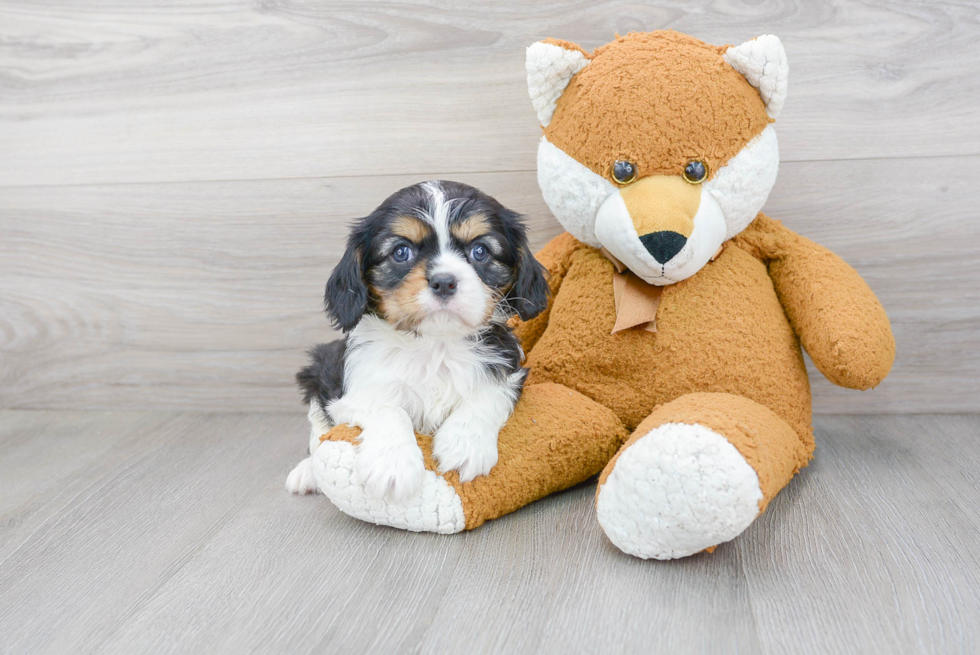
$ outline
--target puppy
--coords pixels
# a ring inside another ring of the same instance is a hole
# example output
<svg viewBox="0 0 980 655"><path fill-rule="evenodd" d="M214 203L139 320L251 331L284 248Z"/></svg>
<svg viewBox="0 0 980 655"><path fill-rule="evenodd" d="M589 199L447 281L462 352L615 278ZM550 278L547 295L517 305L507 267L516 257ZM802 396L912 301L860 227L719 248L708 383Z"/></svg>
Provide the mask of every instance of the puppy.
<svg viewBox="0 0 980 655"><path fill-rule="evenodd" d="M514 313L528 321L546 308L548 288L544 270L531 254L521 217L477 189L457 182L431 181L401 189L353 226L345 253L326 284L325 307L335 326L347 333L344 339L311 350L312 363L297 374L312 425L310 452L319 444L319 437L333 425L345 423L362 428L354 463L354 479L374 495L398 502L414 497L420 490L425 469L414 431L433 435L433 452L441 471L458 470L462 483L489 473L498 460L497 436L520 396L527 371L520 366L524 354L506 322ZM292 493L309 493L317 490L309 457L291 471L285 488Z"/></svg>

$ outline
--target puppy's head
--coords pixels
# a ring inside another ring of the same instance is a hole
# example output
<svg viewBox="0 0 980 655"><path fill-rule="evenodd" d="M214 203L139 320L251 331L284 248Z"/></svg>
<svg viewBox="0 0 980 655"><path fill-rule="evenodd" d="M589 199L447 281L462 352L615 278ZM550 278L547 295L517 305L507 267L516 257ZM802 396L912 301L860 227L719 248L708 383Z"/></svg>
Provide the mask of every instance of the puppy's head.
<svg viewBox="0 0 980 655"><path fill-rule="evenodd" d="M502 322L515 313L527 321L546 308L548 288L543 269L531 254L521 217L474 187L455 182L431 181L407 187L393 194L368 216L356 222L348 240L346 251L327 283L325 299L327 311L337 327L349 332L366 312L377 315L399 329L419 333L470 333L493 321Z"/></svg>

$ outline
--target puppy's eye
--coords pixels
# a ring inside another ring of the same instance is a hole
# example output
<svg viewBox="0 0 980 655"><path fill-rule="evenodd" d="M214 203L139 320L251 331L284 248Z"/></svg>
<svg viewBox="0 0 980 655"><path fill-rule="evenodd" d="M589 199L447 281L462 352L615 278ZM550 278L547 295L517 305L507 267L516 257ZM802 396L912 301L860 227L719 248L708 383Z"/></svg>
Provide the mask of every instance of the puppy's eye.
<svg viewBox="0 0 980 655"><path fill-rule="evenodd" d="M391 256L394 261L398 263L405 263L414 259L415 255L414 249L410 246L404 245L400 245L393 251Z"/></svg>
<svg viewBox="0 0 980 655"><path fill-rule="evenodd" d="M686 164L683 174L684 180L692 184L699 184L707 178L708 174L708 169L706 164L699 160L692 160Z"/></svg>
<svg viewBox="0 0 980 655"><path fill-rule="evenodd" d="M470 253L471 258L478 262L483 262L487 260L489 256L489 252L485 246L481 244L477 244L472 247Z"/></svg>
<svg viewBox="0 0 980 655"><path fill-rule="evenodd" d="M616 160L611 167L611 173L614 180L621 185L627 185L635 180L638 172L635 164L627 160Z"/></svg>

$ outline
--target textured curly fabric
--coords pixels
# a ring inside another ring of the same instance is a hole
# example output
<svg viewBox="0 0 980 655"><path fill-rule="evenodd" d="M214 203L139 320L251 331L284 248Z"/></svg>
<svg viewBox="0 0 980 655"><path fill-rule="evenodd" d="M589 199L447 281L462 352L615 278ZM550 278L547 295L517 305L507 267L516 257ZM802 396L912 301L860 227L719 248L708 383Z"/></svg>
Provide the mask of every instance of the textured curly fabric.
<svg viewBox="0 0 980 655"><path fill-rule="evenodd" d="M572 77L588 64L588 56L581 48L570 43L552 39L543 42L535 43L526 50L526 65L529 94L541 125L546 126L550 123L556 103Z"/></svg>
<svg viewBox="0 0 980 655"><path fill-rule="evenodd" d="M786 99L788 83L788 64L785 52L779 39L773 35L763 35L726 51L724 56L726 61L746 77L747 81L759 90L760 95L765 103L769 117L776 118L780 112Z"/></svg>
<svg viewBox="0 0 980 655"><path fill-rule="evenodd" d="M512 416L500 433L498 441L499 459L491 474L463 484L455 470L439 475L432 453L432 437L415 434L425 460L426 472L421 496L405 503L394 503L371 496L352 479L354 448L361 430L344 425L337 426L321 437L321 445L313 452L314 472L320 489L342 511L363 520L408 530L450 533L473 528L598 474L628 436L628 431L611 411L568 388L553 383L527 387Z"/></svg>
<svg viewBox="0 0 980 655"><path fill-rule="evenodd" d="M680 175L689 159L703 159L712 175L743 148L771 122L759 92L723 56L730 46L713 46L670 30L645 33L631 33L595 50L587 66L572 78L557 104L554 114L544 131L548 141L601 176L612 181L610 166L618 159L627 159L638 165L639 175Z"/></svg>
<svg viewBox="0 0 980 655"><path fill-rule="evenodd" d="M886 312L874 293L854 269L831 251L783 227L780 223L760 214L758 219L733 241L766 263L776 291L796 334L818 369L833 383L848 388L864 390L879 385L890 371L896 355L895 342Z"/></svg>
<svg viewBox="0 0 980 655"><path fill-rule="evenodd" d="M799 433L811 439L809 384L800 346L770 279L765 261L733 243L692 278L664 288L657 311L657 334L634 329L611 334L616 318L613 288L613 266L598 250L560 237L546 247L553 261L565 262L560 289L549 309L548 322L528 354L529 384L546 381L567 385L614 411L631 431L658 406L693 391L740 394L772 409ZM566 251L554 252L560 243ZM527 331L518 326L519 335Z"/></svg>

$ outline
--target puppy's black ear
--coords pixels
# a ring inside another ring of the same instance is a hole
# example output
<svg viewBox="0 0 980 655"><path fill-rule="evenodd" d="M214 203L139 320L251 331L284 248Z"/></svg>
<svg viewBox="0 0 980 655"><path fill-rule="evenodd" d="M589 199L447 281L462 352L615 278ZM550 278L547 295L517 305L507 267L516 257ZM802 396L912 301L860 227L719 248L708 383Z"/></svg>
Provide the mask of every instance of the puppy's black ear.
<svg viewBox="0 0 980 655"><path fill-rule="evenodd" d="M516 278L513 286L504 298L507 303L522 320L530 320L546 309L548 305L549 288L545 269L535 258L531 252L526 233L526 228L521 215L500 205L496 201L491 199L497 207L496 216L500 223L501 230L507 241L511 252L516 254Z"/></svg>
<svg viewBox="0 0 980 655"><path fill-rule="evenodd" d="M364 275L364 254L353 235L348 242L346 251L327 282L324 301L326 310L334 326L347 332L355 327L367 309L368 301L368 289Z"/></svg>
<svg viewBox="0 0 980 655"><path fill-rule="evenodd" d="M522 320L526 321L532 319L547 308L549 289L545 269L534 257L526 241L521 245L517 265L517 276L514 286L507 295L508 302Z"/></svg>

